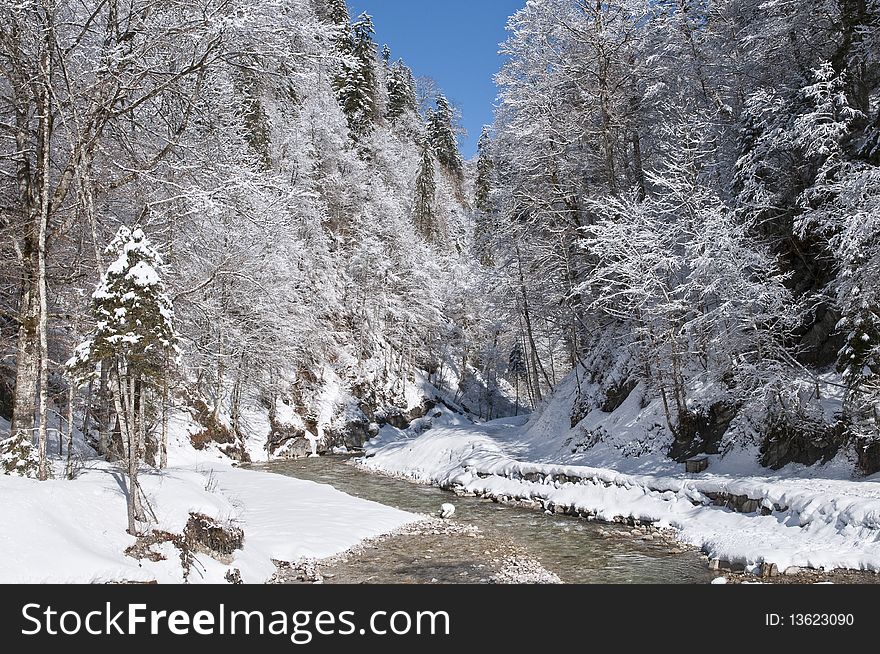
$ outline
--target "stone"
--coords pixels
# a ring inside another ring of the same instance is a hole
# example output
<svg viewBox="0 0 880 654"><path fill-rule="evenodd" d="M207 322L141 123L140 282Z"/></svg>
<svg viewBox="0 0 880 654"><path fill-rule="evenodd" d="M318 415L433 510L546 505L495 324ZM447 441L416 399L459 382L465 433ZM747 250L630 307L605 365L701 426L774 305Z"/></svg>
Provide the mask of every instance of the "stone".
<svg viewBox="0 0 880 654"><path fill-rule="evenodd" d="M244 548L244 533L242 529L230 523L221 523L205 514L191 513L184 531L184 539L191 549L206 554L219 561L227 563L232 563L234 551Z"/></svg>
<svg viewBox="0 0 880 654"><path fill-rule="evenodd" d="M783 574L786 576L795 576L801 573L802 569L797 566L790 566L784 570Z"/></svg>
<svg viewBox="0 0 880 654"><path fill-rule="evenodd" d="M309 457L312 452L311 445L311 441L303 437L297 437L288 441L276 454L288 459L300 459Z"/></svg>
<svg viewBox="0 0 880 654"><path fill-rule="evenodd" d="M759 506L758 500L751 499L747 499L741 503L738 510L742 513L753 513L757 511Z"/></svg>
<svg viewBox="0 0 880 654"><path fill-rule="evenodd" d="M779 576L779 572L778 567L775 563L766 563L766 562L761 565L760 572L760 577L775 577Z"/></svg>

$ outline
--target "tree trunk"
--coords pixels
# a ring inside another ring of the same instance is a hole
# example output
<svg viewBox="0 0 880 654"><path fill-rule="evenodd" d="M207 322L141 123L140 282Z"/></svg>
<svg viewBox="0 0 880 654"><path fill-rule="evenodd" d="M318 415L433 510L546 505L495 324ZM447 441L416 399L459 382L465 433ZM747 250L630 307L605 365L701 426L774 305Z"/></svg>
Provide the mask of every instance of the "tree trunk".
<svg viewBox="0 0 880 654"><path fill-rule="evenodd" d="M71 383L68 388L67 407L67 451L66 474L67 479L73 479L72 460L72 454L74 438L74 410L75 386Z"/></svg>
<svg viewBox="0 0 880 654"><path fill-rule="evenodd" d="M517 246L517 257L521 291L523 304L522 313L525 324L529 348L526 350L531 352L530 362L532 367L532 375L534 382L535 399L540 403L543 399L540 387L540 379L538 373L538 368L540 367L548 386L552 386L550 380L539 361L537 355L537 349L533 332L527 292L519 248Z"/></svg>
<svg viewBox="0 0 880 654"><path fill-rule="evenodd" d="M101 455L109 460L110 456L110 422L111 400L111 393L109 381L109 363L106 361L102 361L99 381L98 398L98 417L99 447Z"/></svg>
<svg viewBox="0 0 880 654"><path fill-rule="evenodd" d="M112 394L123 444L129 482L127 507L128 523L128 533L132 535L138 535L139 531L137 522L141 516L138 480L138 446L137 429L134 423L135 414L134 409L134 380L122 364L117 362L115 371L116 383L116 391Z"/></svg>
<svg viewBox="0 0 880 654"><path fill-rule="evenodd" d="M129 379L130 396L131 426L130 432L131 438L131 450L129 460L129 478L131 490L132 503L134 508L135 518L139 521L144 520L144 514L140 499L140 488L138 479L139 465L142 452L142 431L141 408L143 404L141 396L141 383L140 376L130 371L128 375Z"/></svg>
<svg viewBox="0 0 880 654"><path fill-rule="evenodd" d="M19 328L17 337L16 376L11 427L11 436L32 441L34 433L34 420L38 387L39 352L38 335L39 310L35 276L36 231L35 220L37 197L31 155L36 149L32 141L31 115L35 112L33 106L33 78L36 72L23 61L13 62L13 69L20 75L12 81L15 102L16 148L17 153L16 172L19 205L24 228L20 241L16 241L14 246L21 269L21 291L19 307ZM8 37L17 49L20 37L17 21L10 26ZM3 38L7 37L6 25Z"/></svg>
<svg viewBox="0 0 880 654"><path fill-rule="evenodd" d="M647 193L646 188L641 142L639 134L637 130L633 128L631 137L633 152L633 160L637 190L637 197L639 201L643 201L646 197Z"/></svg>
<svg viewBox="0 0 880 654"><path fill-rule="evenodd" d="M159 465L160 469L165 469L167 465L168 435L168 408L169 394L167 376L167 357L166 360L166 369L162 384L162 414L161 437L159 457Z"/></svg>
<svg viewBox="0 0 880 654"><path fill-rule="evenodd" d="M39 310L38 330L39 342L39 408L40 412L38 438L39 460L39 479L44 481L48 478L47 443L48 401L48 322L46 264L46 245L50 204L49 193L52 105L51 101L52 51L54 40L52 25L54 18L54 3L48 1L44 6L46 24L44 48L40 65L42 77L42 83L39 93L39 127L40 147L38 157L38 163L40 179L40 195L37 246L37 291Z"/></svg>
<svg viewBox="0 0 880 654"><path fill-rule="evenodd" d="M34 429L35 399L37 395L39 360L38 340L37 336L38 310L36 299L29 286L30 282L26 277L24 281L25 287L21 300L20 317L20 327L18 333L16 361L16 372L11 429L11 434L19 438L32 439Z"/></svg>
<svg viewBox="0 0 880 654"><path fill-rule="evenodd" d="M518 416L519 412L519 373L517 373L515 377L516 400L515 405L515 416Z"/></svg>
<svg viewBox="0 0 880 654"><path fill-rule="evenodd" d="M128 460L128 471L130 475L133 465L131 430L127 422L126 412L123 407L124 400L122 390L125 384L117 372L117 391L113 395L113 399L114 403L123 443L126 450L125 455ZM136 488L130 477L129 491L127 500L128 533L132 535L137 535L138 531L134 503L134 498L136 494Z"/></svg>

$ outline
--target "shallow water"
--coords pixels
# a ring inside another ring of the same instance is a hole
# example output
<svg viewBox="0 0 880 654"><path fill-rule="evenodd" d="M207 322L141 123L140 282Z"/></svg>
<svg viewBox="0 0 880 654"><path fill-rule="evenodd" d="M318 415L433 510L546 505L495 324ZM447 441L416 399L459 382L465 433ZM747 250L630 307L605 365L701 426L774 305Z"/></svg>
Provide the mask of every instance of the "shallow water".
<svg viewBox="0 0 880 654"><path fill-rule="evenodd" d="M506 539L524 550L567 583L707 583L713 578L705 562L696 551L672 552L668 543L644 541L631 537L629 528L592 522L573 517L543 514L535 510L504 505L473 497L458 497L447 491L366 472L351 465L346 457L323 457L318 458L268 464L258 467L272 472L331 485L348 494L411 512L436 515L442 503L450 502L457 508L453 520L477 527L489 536ZM431 560L424 565L436 566L445 554L434 546ZM456 538L448 538L449 557L456 557ZM601 536L600 531L612 532L610 536Z"/></svg>

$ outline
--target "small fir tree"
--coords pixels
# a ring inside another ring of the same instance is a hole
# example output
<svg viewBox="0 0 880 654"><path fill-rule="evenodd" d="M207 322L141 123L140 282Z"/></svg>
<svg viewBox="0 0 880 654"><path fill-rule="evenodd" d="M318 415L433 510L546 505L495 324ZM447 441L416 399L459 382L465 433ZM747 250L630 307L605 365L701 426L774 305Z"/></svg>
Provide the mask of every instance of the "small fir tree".
<svg viewBox="0 0 880 654"><path fill-rule="evenodd" d="M150 389L161 389L170 356L177 350L173 321L173 310L160 275L163 267L162 258L140 229L131 230L123 225L105 252L113 260L92 296L91 313L96 325L94 333L76 349L74 355L67 363L68 370L81 382L96 375L99 368L106 367L110 376L113 399L128 466L129 482L128 522L130 534L138 533L137 522L145 519L141 503L138 469L145 440L145 409Z"/></svg>

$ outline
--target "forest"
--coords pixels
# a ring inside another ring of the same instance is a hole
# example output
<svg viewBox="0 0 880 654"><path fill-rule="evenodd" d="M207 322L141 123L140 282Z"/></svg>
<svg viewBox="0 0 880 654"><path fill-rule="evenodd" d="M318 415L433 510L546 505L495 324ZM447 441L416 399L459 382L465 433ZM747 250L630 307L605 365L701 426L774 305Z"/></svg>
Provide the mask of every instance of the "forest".
<svg viewBox="0 0 880 654"><path fill-rule="evenodd" d="M322 453L338 446L361 447L386 424L404 428L439 404L481 421L542 409L561 383L575 383L571 427L597 408L612 414L635 390L663 405L660 446L674 460L753 445L763 466L813 465L850 451L857 474L880 472L880 7L875 0L530 0L509 21L494 124L485 127L476 158L466 162L458 150L458 109L438 88L377 41L370 15L351 16L343 0L32 0L4 1L0 9L0 413L10 432L0 435L0 471L29 477L74 476L81 449L124 464L131 484L130 532L140 515L138 469L167 466L169 420L183 412L198 428L193 445L217 444L232 459L248 461L247 438L258 437L268 456L287 457L304 438ZM50 465L56 446L63 465Z"/></svg>

